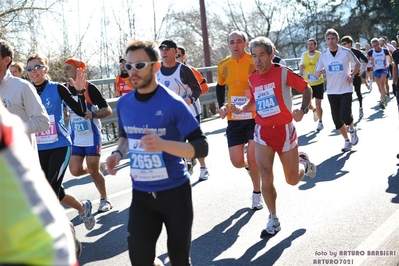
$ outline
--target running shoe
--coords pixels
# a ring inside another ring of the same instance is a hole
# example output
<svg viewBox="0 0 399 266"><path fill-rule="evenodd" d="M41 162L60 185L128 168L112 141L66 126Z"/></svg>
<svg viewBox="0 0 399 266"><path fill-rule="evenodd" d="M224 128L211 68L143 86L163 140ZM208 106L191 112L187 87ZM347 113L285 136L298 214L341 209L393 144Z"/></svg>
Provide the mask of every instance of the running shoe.
<svg viewBox="0 0 399 266"><path fill-rule="evenodd" d="M280 223L278 218L271 218L270 214L269 216L269 220L267 224L265 229L261 231L261 236L264 236L273 235L280 231L281 229Z"/></svg>
<svg viewBox="0 0 399 266"><path fill-rule="evenodd" d="M84 211L81 213L79 213L81 219L82 219L87 230L92 230L96 223L95 218L92 214L91 212L92 210L92 205L89 199L85 201L82 202L82 203L84 207Z"/></svg>
<svg viewBox="0 0 399 266"><path fill-rule="evenodd" d="M76 257L79 258L81 256L82 252L82 246L81 242L77 239L76 234L76 232L74 226L71 222L69 222L72 233L72 234L74 238L76 253Z"/></svg>
<svg viewBox="0 0 399 266"><path fill-rule="evenodd" d="M364 114L363 112L363 108L361 106L359 109L359 117L360 119L363 118Z"/></svg>
<svg viewBox="0 0 399 266"><path fill-rule="evenodd" d="M112 209L113 207L113 206L110 201L106 198L105 199L101 199L100 202L98 210L99 213L104 212L106 212Z"/></svg>
<svg viewBox="0 0 399 266"><path fill-rule="evenodd" d="M249 167L245 167L245 169L248 175L250 175L250 171Z"/></svg>
<svg viewBox="0 0 399 266"><path fill-rule="evenodd" d="M199 180L204 181L208 179L209 175L209 174L208 170L206 166L201 166L200 169L200 173Z"/></svg>
<svg viewBox="0 0 399 266"><path fill-rule="evenodd" d="M313 118L316 123L318 120L318 118L316 110L317 109L313 110Z"/></svg>
<svg viewBox="0 0 399 266"><path fill-rule="evenodd" d="M354 146L358 143L359 139L357 135L357 130L355 127L353 131L354 132L350 132L351 138L351 144Z"/></svg>
<svg viewBox="0 0 399 266"><path fill-rule="evenodd" d="M192 160L187 160L186 163L187 169L190 175L190 177L193 173L193 169Z"/></svg>
<svg viewBox="0 0 399 266"><path fill-rule="evenodd" d="M385 109L385 105L386 106L382 100L381 99L379 106L381 109Z"/></svg>
<svg viewBox="0 0 399 266"><path fill-rule="evenodd" d="M194 168L197 164L197 159L195 158L191 160L192 162L192 167Z"/></svg>
<svg viewBox="0 0 399 266"><path fill-rule="evenodd" d="M105 171L107 170L106 163L104 162L100 162L100 164L99 168L100 172L104 175Z"/></svg>
<svg viewBox="0 0 399 266"><path fill-rule="evenodd" d="M310 178L314 178L316 175L316 171L317 171L316 167L314 163L310 162L309 158L307 154L303 152L299 152L299 162L305 165L305 175L309 177Z"/></svg>
<svg viewBox="0 0 399 266"><path fill-rule="evenodd" d="M341 150L342 152L346 152L350 150L351 150L352 146L351 142L348 140L350 139L346 140L345 141L344 146Z"/></svg>
<svg viewBox="0 0 399 266"><path fill-rule="evenodd" d="M255 210L259 210L263 208L262 194L260 193L253 193L252 198L252 209Z"/></svg>
<svg viewBox="0 0 399 266"><path fill-rule="evenodd" d="M324 128L323 124L320 120L317 127L317 131L321 131L323 128L324 130Z"/></svg>

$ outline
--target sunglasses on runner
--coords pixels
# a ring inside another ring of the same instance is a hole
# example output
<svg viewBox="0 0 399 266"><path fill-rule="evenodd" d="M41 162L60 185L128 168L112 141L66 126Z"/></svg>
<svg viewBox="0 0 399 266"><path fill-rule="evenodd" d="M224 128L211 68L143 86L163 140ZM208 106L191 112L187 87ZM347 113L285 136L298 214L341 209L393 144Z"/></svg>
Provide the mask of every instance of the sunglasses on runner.
<svg viewBox="0 0 399 266"><path fill-rule="evenodd" d="M149 63L150 64L153 64L157 61L139 61L141 62L132 63L126 62L125 65L126 70L130 71L134 68L136 70L141 70L147 67Z"/></svg>
<svg viewBox="0 0 399 266"><path fill-rule="evenodd" d="M38 70L43 67L45 66L41 64L38 64L34 66L28 66L26 69L27 72L30 72L34 70Z"/></svg>
<svg viewBox="0 0 399 266"><path fill-rule="evenodd" d="M179 58L183 56L180 54L176 54L176 58Z"/></svg>
<svg viewBox="0 0 399 266"><path fill-rule="evenodd" d="M173 48L169 47L161 46L163 47L159 47L160 51L168 51L172 49Z"/></svg>

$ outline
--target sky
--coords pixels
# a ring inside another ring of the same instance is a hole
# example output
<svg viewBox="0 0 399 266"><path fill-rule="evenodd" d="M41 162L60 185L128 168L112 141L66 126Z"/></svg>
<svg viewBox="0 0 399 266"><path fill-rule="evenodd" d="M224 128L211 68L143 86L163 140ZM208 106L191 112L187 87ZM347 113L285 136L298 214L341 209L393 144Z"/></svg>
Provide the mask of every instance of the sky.
<svg viewBox="0 0 399 266"><path fill-rule="evenodd" d="M71 35L78 30L83 34L88 25L93 32L98 32L101 28L101 19L103 11L103 8L102 4L104 3L104 9L110 19L118 19L127 21L128 14L124 8L126 6L126 2L132 3L132 7L136 18L136 26L139 34L144 35L143 37L148 37L152 36L153 20L154 13L152 0L115 0L111 1L107 0L101 1L97 1L98 4L94 5L92 1L82 0L68 0L67 8L63 11L70 17L74 17L77 19L67 19ZM155 6L155 12L158 26L160 24L162 19L167 16L168 6L175 12L193 8L199 8L199 0L154 0ZM205 0L207 6L211 2L216 0ZM54 26L54 24L49 23L50 28Z"/></svg>
<svg viewBox="0 0 399 266"><path fill-rule="evenodd" d="M125 8L128 2L132 7L136 20L136 38L141 38L152 39L154 35L154 23L153 19L154 13L152 0L98 0L94 6L93 1L81 0L67 0L63 7L64 9L57 7L60 13L56 13L42 17L42 26L45 33L45 41L42 47L45 50L52 51L52 46L61 47L65 41L64 37L66 31L68 36L67 44L75 48L83 37L86 46L92 46L93 41L98 43L103 34L107 34L107 40L120 40L121 32L116 24L118 21L121 25L125 25L124 31L128 32L128 14ZM166 16L169 9L175 12L181 11L193 8L199 8L199 0L154 0L157 28L159 28L163 18ZM105 33L104 28L104 23L103 16L105 9L108 19L107 25L111 25ZM222 0L205 0L206 5L210 7L217 1ZM236 2L240 0L232 0Z"/></svg>

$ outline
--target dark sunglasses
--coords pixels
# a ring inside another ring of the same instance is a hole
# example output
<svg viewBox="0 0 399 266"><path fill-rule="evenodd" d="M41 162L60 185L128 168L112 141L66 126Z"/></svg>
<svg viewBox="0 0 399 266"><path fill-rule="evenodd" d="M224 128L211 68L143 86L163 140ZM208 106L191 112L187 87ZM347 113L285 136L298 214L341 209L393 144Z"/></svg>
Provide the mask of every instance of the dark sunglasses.
<svg viewBox="0 0 399 266"><path fill-rule="evenodd" d="M342 45L346 45L348 43L344 42L342 43L340 44Z"/></svg>
<svg viewBox="0 0 399 266"><path fill-rule="evenodd" d="M126 70L130 71L134 68L136 70L141 70L145 68L150 64L153 64L157 61L139 61L141 62L132 63L126 62L125 65Z"/></svg>
<svg viewBox="0 0 399 266"><path fill-rule="evenodd" d="M38 70L42 68L43 67L45 66L41 64L38 64L34 66L28 66L26 69L27 72L30 72L34 70Z"/></svg>
<svg viewBox="0 0 399 266"><path fill-rule="evenodd" d="M176 54L176 58L179 58L183 56L180 54Z"/></svg>
<svg viewBox="0 0 399 266"><path fill-rule="evenodd" d="M173 48L169 47L160 47L160 49L159 47L160 51L168 51Z"/></svg>

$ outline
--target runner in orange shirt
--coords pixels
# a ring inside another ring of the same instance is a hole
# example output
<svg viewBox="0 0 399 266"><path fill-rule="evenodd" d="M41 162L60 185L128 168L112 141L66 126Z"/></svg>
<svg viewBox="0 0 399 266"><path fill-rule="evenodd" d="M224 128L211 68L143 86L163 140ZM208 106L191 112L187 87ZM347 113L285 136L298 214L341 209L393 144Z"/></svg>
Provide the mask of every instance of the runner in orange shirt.
<svg viewBox="0 0 399 266"><path fill-rule="evenodd" d="M217 67L218 77L216 91L219 107L219 112L222 119L227 116L228 124L226 131L231 163L237 168L246 168L252 180L253 188L252 205L252 209L257 210L262 209L263 206L260 183L260 175L258 167L255 160L254 143L253 139L255 122L254 120L255 112L251 111L239 114L234 114L230 112L230 107L232 103L240 105L245 103L249 94L248 76L256 70L251 55L244 50L247 45L247 38L246 34L240 31L232 31L227 38L231 55L221 61ZM225 102L225 95L226 87L228 87L227 98L227 102ZM245 146L248 142L247 152L245 157Z"/></svg>

